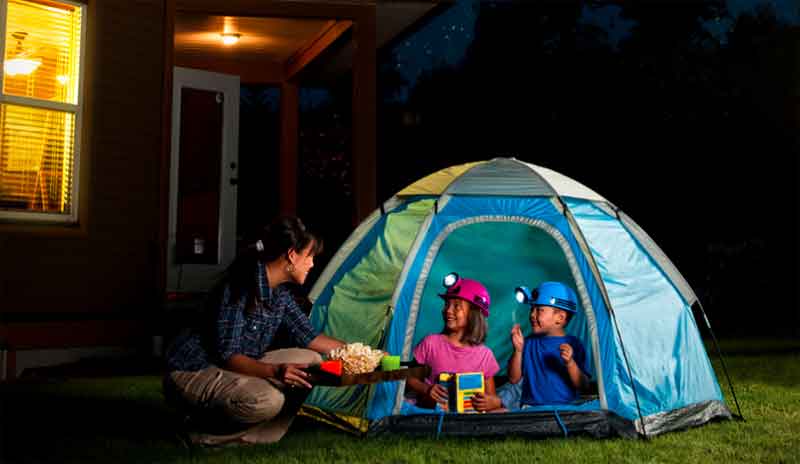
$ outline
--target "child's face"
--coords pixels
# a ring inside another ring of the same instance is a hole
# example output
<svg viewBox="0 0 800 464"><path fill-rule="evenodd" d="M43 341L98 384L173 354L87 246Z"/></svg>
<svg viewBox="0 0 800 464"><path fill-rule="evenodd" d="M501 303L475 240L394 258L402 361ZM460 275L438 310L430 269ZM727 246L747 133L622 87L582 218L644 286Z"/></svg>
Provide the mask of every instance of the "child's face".
<svg viewBox="0 0 800 464"><path fill-rule="evenodd" d="M445 303L443 314L445 325L449 332L452 332L465 329L468 324L468 316L470 308L470 304L464 300L456 298L449 298Z"/></svg>
<svg viewBox="0 0 800 464"><path fill-rule="evenodd" d="M563 328L565 321L565 315L561 309L548 306L539 306L535 305L531 307L530 318L531 326L534 334L541 335L546 335Z"/></svg>

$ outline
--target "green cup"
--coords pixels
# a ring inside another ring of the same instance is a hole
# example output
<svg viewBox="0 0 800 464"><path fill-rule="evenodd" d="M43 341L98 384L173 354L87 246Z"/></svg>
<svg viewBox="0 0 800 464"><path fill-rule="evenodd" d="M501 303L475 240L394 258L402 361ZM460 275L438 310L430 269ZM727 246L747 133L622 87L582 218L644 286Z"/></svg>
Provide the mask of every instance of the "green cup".
<svg viewBox="0 0 800 464"><path fill-rule="evenodd" d="M396 370L400 368L400 356L394 355L387 355L382 357L381 362L381 367L383 371L387 371Z"/></svg>

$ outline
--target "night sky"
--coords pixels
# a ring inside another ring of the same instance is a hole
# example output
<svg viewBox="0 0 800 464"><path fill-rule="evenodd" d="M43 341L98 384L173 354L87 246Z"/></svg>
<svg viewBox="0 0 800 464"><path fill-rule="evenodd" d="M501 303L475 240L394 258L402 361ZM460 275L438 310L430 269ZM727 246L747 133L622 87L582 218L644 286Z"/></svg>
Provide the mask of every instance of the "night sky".
<svg viewBox="0 0 800 464"><path fill-rule="evenodd" d="M396 67L408 83L395 97L402 100L406 99L422 73L438 68L457 65L463 60L469 46L475 38L476 10L482 5L489 8L496 4L515 3L506 1L458 0L451 8L431 21L422 29L396 46L392 52L396 58ZM709 8L710 16L697 18L697 31L707 31L715 41L723 45L728 45L728 35L735 27L737 20L743 15L758 14L766 10L773 14L780 24L800 26L800 3L795 0L720 0L717 7ZM599 2L583 2L579 15L576 19L576 27L598 27L607 34L604 41L611 50L618 51L621 42L632 37L639 22L625 15L624 2ZM552 47L556 45L559 37L553 35L548 42Z"/></svg>
<svg viewBox="0 0 800 464"><path fill-rule="evenodd" d="M796 60L800 53L800 4L794 0L725 0L701 2L494 1L461 0L425 26L379 54L378 95L378 201L382 201L415 180L448 166L505 155L554 169L592 188L631 216L667 254L698 294L716 330L725 335L800 335L797 229L797 156L800 145L800 74ZM299 214L327 237L328 251L318 261L317 274L354 227L340 213L353 205L349 171L350 83L334 88L301 90L301 168ZM243 89L243 113L265 105L277 107L275 91ZM739 322L766 304L776 317L762 325ZM247 118L243 116L243 155L247 142ZM253 131L256 141L265 127L261 123Z"/></svg>

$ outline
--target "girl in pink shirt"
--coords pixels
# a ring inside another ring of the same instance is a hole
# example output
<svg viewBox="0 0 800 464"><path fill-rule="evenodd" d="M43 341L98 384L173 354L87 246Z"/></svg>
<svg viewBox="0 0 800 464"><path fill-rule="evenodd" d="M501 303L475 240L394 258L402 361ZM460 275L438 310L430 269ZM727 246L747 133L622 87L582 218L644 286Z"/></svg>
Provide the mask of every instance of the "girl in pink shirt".
<svg viewBox="0 0 800 464"><path fill-rule="evenodd" d="M441 372L459 373L468 372L483 372L485 379L485 393L476 395L472 401L476 410L483 411L490 409L486 396L495 396L494 376L499 370L499 366L491 350L483 344L487 331L486 319L489 315L490 296L485 287L477 281L459 277L453 273L445 277L446 293L438 295L445 300L442 312L445 325L442 333L426 336L415 348L413 354L417 362L431 367L431 375L424 380L411 378L407 380L407 387L416 394L418 406L432 408L438 403L447 403L448 394L446 389L436 382Z"/></svg>

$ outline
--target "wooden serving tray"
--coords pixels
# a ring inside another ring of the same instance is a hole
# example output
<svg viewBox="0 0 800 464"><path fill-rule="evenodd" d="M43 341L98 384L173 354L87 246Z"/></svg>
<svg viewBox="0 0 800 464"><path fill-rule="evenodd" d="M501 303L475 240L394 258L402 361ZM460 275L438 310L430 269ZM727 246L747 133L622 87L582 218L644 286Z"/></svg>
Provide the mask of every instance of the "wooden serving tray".
<svg viewBox="0 0 800 464"><path fill-rule="evenodd" d="M304 370L310 374L310 384L322 386L347 386L361 384L374 384L383 382L403 380L412 377L422 379L430 375L431 370L430 366L413 363L401 363L401 368L396 370L384 371L379 368L373 372L353 375L344 374L340 377L325 371L320 370L318 366L310 366Z"/></svg>

